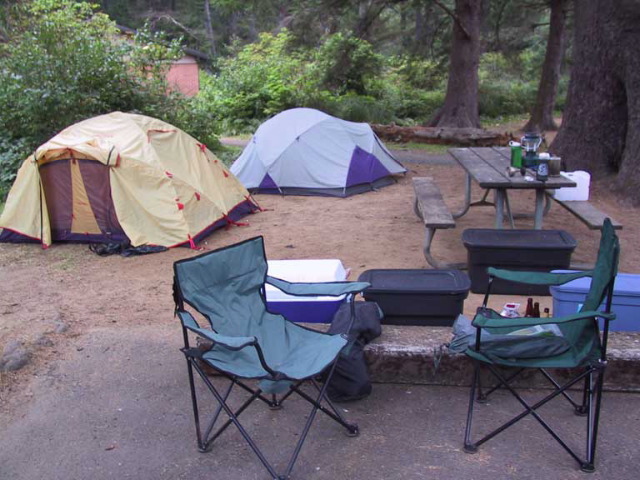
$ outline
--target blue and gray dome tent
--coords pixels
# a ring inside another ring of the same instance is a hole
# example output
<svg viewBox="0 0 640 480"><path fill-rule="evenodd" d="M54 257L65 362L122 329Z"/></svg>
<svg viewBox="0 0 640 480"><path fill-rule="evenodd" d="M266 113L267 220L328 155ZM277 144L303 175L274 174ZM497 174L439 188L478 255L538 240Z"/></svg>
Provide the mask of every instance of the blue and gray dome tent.
<svg viewBox="0 0 640 480"><path fill-rule="evenodd" d="M307 108L295 108L280 113L262 124L257 130L239 158L234 163L231 168L232 173L252 192L298 195L320 195L344 197L394 183L393 175L407 172L405 168L391 154L378 138L368 124L345 121L316 110Z"/></svg>

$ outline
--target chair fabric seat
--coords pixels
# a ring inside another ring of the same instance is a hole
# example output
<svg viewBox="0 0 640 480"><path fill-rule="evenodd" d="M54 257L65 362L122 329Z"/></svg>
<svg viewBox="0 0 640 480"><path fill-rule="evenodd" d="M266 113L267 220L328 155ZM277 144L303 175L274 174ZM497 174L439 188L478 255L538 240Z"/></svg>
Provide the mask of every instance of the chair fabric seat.
<svg viewBox="0 0 640 480"><path fill-rule="evenodd" d="M256 348L250 347L239 350L232 350L220 345L215 345L201 357L213 367L229 374L243 378L266 379L275 380L280 379L301 380L315 376L324 370L336 357L340 351L347 343L347 339L341 335L320 334L316 331L311 331L290 322L284 322L286 342L281 342L278 349L271 349L264 352L266 363L273 370L279 373L283 377L275 378L262 367ZM258 345L264 344L258 337Z"/></svg>
<svg viewBox="0 0 640 480"><path fill-rule="evenodd" d="M599 346L595 345L589 354L585 356L583 349L572 346L563 354L546 357L528 358L512 358L491 356L490 358L481 352L476 352L472 348L468 348L465 353L474 359L487 364L526 368L576 368L591 365L598 361L600 354L600 350Z"/></svg>

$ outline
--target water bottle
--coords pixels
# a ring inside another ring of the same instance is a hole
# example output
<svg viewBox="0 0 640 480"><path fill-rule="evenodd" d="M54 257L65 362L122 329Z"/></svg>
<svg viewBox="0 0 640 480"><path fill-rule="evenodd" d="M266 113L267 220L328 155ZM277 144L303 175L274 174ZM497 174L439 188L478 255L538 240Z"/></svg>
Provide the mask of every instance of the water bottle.
<svg viewBox="0 0 640 480"><path fill-rule="evenodd" d="M544 182L548 180L549 174L549 155L543 153L539 155L536 170L536 180Z"/></svg>

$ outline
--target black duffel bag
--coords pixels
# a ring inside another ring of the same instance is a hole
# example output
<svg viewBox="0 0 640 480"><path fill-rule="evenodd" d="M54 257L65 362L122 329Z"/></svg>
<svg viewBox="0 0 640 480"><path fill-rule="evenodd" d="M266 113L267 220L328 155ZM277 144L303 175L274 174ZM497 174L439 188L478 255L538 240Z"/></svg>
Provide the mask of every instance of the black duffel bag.
<svg viewBox="0 0 640 480"><path fill-rule="evenodd" d="M339 356L335 370L327 389L327 395L331 401L340 402L359 400L369 395L372 389L368 368L364 356L364 346L371 341L381 335L381 321L383 317L383 313L375 302L355 302L355 318L350 332L346 333L351 317L351 308L349 303L343 304L335 314L328 333L336 334L347 333L349 343Z"/></svg>

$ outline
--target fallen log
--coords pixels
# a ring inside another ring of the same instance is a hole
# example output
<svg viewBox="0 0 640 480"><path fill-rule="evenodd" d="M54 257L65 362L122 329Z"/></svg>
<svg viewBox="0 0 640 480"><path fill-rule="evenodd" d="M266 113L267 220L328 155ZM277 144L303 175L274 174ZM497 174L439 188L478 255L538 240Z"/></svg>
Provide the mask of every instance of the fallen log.
<svg viewBox="0 0 640 480"><path fill-rule="evenodd" d="M422 126L408 127L403 127L395 125L388 125L372 124L371 126L378 137L385 141L401 143L409 143L446 144L465 146L494 146L501 145L506 146L510 140L516 139L510 132L499 132L473 128L420 127Z"/></svg>

